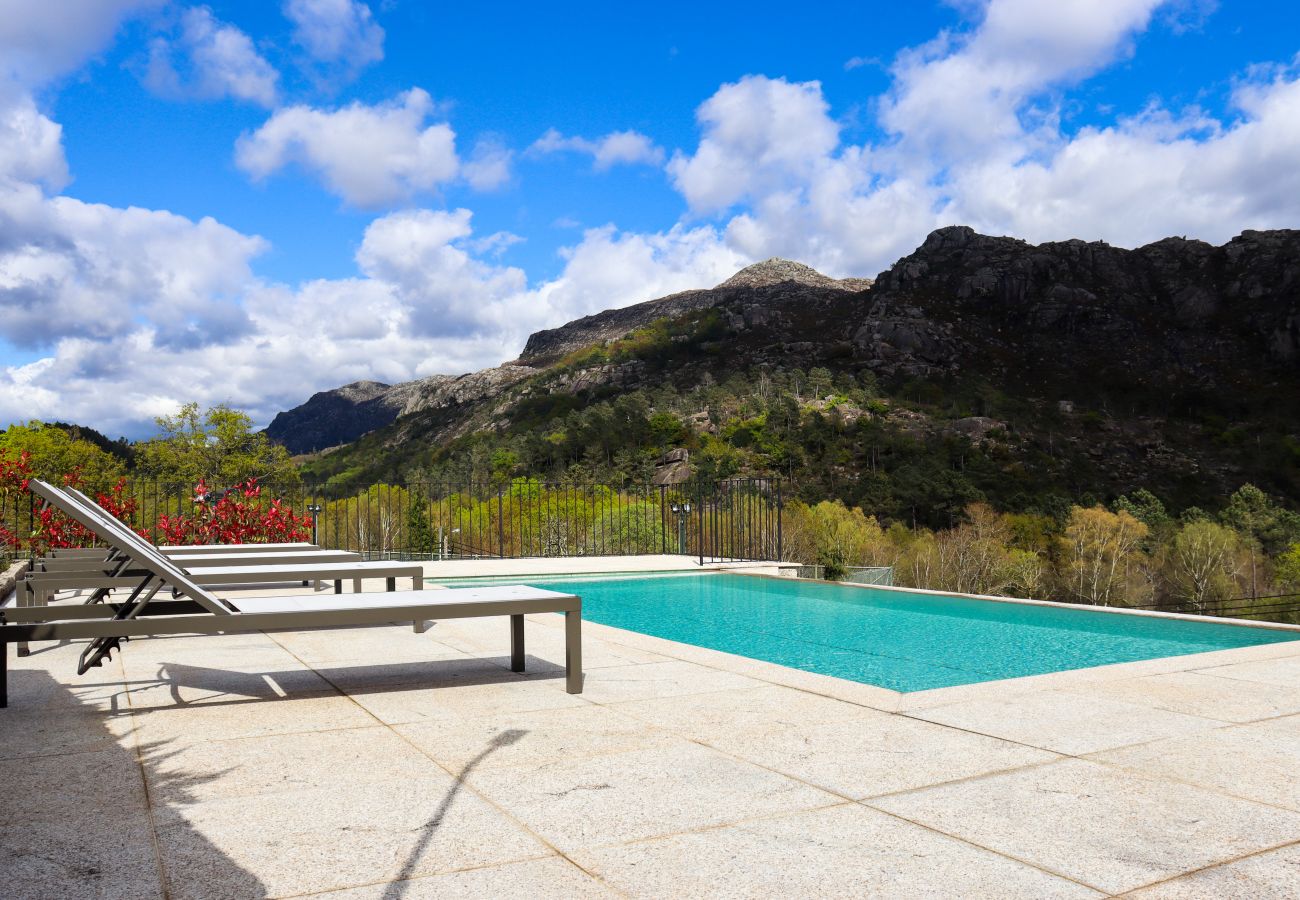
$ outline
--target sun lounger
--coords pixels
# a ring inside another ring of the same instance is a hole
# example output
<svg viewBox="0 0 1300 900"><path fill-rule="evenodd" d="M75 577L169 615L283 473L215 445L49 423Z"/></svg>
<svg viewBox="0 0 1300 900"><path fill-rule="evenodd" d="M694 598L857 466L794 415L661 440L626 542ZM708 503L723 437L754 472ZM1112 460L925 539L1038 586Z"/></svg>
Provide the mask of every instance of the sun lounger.
<svg viewBox="0 0 1300 900"><path fill-rule="evenodd" d="M581 600L578 596L523 586L428 590L388 593L219 598L145 541L144 546L131 548L134 560L153 574L124 600L82 605L0 606L0 707L7 706L8 644L28 641L91 639L79 661L79 675L108 659L125 638L169 634L204 634L313 628L346 628L380 624L491 616L510 616L511 670L524 671L524 614L557 612L565 614L566 658L566 691L581 693ZM165 584L175 589L180 599L156 599Z"/></svg>
<svg viewBox="0 0 1300 900"><path fill-rule="evenodd" d="M49 603L53 593L60 590L93 590L88 602L104 601L110 591L117 589L131 590L158 576L155 569L139 562L142 555L153 554L165 559L153 546L84 496L62 491L41 481L32 481L31 490L110 546L117 558L111 563L80 560L75 567L36 568L26 573L19 588L23 592L16 602L22 606ZM363 578L383 578L388 591L396 590L397 578L410 578L412 590L423 587L423 567L417 563L385 561L364 562L352 557L336 560L328 554L291 553L288 564L277 557L274 564L248 563L255 555L248 554L220 557L224 565L194 566L186 555L168 558L197 583L206 587L225 585L318 583L332 580L336 593L342 593L343 581L351 579L354 593L361 593ZM28 647L20 643L18 655L27 655Z"/></svg>
<svg viewBox="0 0 1300 900"><path fill-rule="evenodd" d="M68 516L108 545L107 549L84 551L62 551L64 555L52 554L32 561L29 572L92 572L129 563L132 555L129 547L144 545L158 552L165 552L146 541L124 524L106 512L87 496L74 489L60 489L35 479L30 486L36 495ZM323 550L307 544L287 545L227 545L223 547L176 547L166 555L187 569L207 567L292 565L306 563L343 563L362 560L361 555L347 551ZM107 540L110 532L120 540Z"/></svg>
<svg viewBox="0 0 1300 900"><path fill-rule="evenodd" d="M411 578L413 590L422 587L423 569L418 563L384 561L364 562L352 554L337 556L331 552L287 554L237 554L207 557L178 554L166 558L199 583L206 586L218 585L334 581L336 593L341 593L342 580L352 579L355 592L361 592L361 578L386 578L388 590L394 590L397 578ZM160 551L87 498L34 479L30 488L43 500L50 503L108 545L116 557L111 563L82 560L73 568L39 568L27 573L24 579L30 602L46 603L51 590L70 589L134 587L142 578L157 574L139 562L141 554L162 556Z"/></svg>

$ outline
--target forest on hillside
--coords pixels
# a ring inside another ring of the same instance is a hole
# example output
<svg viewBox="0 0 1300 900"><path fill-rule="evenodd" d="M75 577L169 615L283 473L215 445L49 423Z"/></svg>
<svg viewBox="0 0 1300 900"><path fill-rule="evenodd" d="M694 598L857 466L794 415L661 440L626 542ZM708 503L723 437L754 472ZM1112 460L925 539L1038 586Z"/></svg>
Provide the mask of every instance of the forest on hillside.
<svg viewBox="0 0 1300 900"><path fill-rule="evenodd" d="M1290 504L1248 483L1211 505L1174 508L1143 486L1113 497L1065 493L1053 476L1063 461L1046 460L1041 469L1021 468L1009 483L1003 435L906 434L883 426L895 410L871 379L815 370L769 373L681 391L633 392L565 412L545 398L522 407L510 430L475 435L438 449L403 482L346 483L336 477L323 512L338 542L378 541L382 550L433 554L445 549L445 534L496 535L509 522L512 534L529 535L512 553L658 552L675 541L664 504L678 495L643 490L664 450L683 447L691 451L696 485L762 472L786 479L783 557L822 567L830 579L858 566L891 566L898 585L968 593L1000 594L1106 605L1273 617L1300 589L1300 516ZM276 497L305 497L315 481L235 409L191 407L159 421L158 437L133 444L109 441L75 425L24 423L0 432L0 462L25 456L35 473L54 480L72 471L87 482L167 483L186 493L194 484L233 485L255 477ZM462 490L433 501L431 485L446 484L488 487L487 491Z"/></svg>

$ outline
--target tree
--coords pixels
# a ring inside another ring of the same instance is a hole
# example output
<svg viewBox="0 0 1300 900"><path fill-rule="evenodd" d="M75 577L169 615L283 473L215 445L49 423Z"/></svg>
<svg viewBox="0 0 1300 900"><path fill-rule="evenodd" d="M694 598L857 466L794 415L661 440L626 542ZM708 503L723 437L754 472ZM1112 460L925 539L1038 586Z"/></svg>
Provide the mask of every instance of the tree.
<svg viewBox="0 0 1300 900"><path fill-rule="evenodd" d="M1148 526L1123 509L1113 513L1100 506L1085 508L1075 506L1072 510L1060 543L1060 554L1062 562L1062 585L1072 598L1081 602L1106 606L1126 601L1130 569L1146 560L1140 548L1149 531Z"/></svg>
<svg viewBox="0 0 1300 900"><path fill-rule="evenodd" d="M1125 512L1144 524L1150 529L1158 529L1168 524L1171 520L1162 500L1143 487L1130 495L1120 496L1113 505L1114 512Z"/></svg>
<svg viewBox="0 0 1300 900"><path fill-rule="evenodd" d="M251 478L279 484L297 483L300 478L287 450L269 440L265 433L253 431L253 423L249 415L225 405L217 405L201 413L198 403L189 403L173 416L162 416L155 419L161 434L140 445L137 467L140 474L162 481L192 485L202 480L214 486L236 485Z"/></svg>
<svg viewBox="0 0 1300 900"><path fill-rule="evenodd" d="M985 503L975 503L968 507L966 521L937 535L936 543L939 559L939 576L944 589L960 593L991 594L1000 592L1006 588L1010 580L1010 562L1009 546L1012 535L1006 520Z"/></svg>
<svg viewBox="0 0 1300 900"><path fill-rule="evenodd" d="M321 518L317 538L323 543L328 540L345 548L374 553L387 554L404 547L409 519L410 495L404 487L379 483L354 496L327 502Z"/></svg>
<svg viewBox="0 0 1300 900"><path fill-rule="evenodd" d="M28 454L30 471L35 477L59 483L65 474L77 473L83 482L98 486L107 486L125 474L126 467L122 459L105 451L95 444L76 436L65 428L33 420L26 423L14 423L0 435L0 448L16 458L24 453Z"/></svg>
<svg viewBox="0 0 1300 900"><path fill-rule="evenodd" d="M1277 560L1275 573L1278 581L1285 589L1300 591L1300 542L1290 545L1288 550L1280 555Z"/></svg>
<svg viewBox="0 0 1300 900"><path fill-rule="evenodd" d="M418 487L410 491L407 525L407 540L408 548L412 553L423 554L432 554L434 550L435 540L428 512L428 501Z"/></svg>
<svg viewBox="0 0 1300 900"><path fill-rule="evenodd" d="M1258 596L1260 562L1258 558L1260 550L1270 555L1282 553L1291 541L1300 538L1300 517L1276 504L1273 499L1252 484L1245 484L1231 496L1220 517L1222 522L1240 533L1248 551L1250 593L1252 598Z"/></svg>
<svg viewBox="0 0 1300 900"><path fill-rule="evenodd" d="M1215 605L1233 596L1241 570L1241 557L1244 549L1241 536L1231 528L1205 519L1187 522L1176 532L1162 554L1161 572L1174 598L1198 612L1208 612Z"/></svg>
<svg viewBox="0 0 1300 900"><path fill-rule="evenodd" d="M788 524L786 544L788 557L803 562L814 562L824 567L827 579L841 578L849 566L892 565L895 553L876 519L866 516L860 508L849 508L840 500L821 502L812 507L796 502L787 505L786 517Z"/></svg>

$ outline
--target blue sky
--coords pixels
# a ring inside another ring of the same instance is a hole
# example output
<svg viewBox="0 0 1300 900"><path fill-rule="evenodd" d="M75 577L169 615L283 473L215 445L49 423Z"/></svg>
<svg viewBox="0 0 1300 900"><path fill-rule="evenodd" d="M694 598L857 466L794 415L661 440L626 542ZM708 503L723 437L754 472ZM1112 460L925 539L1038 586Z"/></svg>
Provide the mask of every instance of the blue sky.
<svg viewBox="0 0 1300 900"><path fill-rule="evenodd" d="M0 1L0 243L1 419L65 418L136 436L184 400L236 403L261 421L319 390L363 377L390 381L498 364L514 356L529 331L595 311L719 281L744 264L772 255L794 257L835 275L874 275L917 245L933 227L959 222L1036 241L1080 237L1133 246L1177 232L1221 243L1244 228L1300 224L1299 20L1291 3L1194 0L958 0L950 3L696 4L428 4L405 0L287 0L198 4L171 0Z"/></svg>

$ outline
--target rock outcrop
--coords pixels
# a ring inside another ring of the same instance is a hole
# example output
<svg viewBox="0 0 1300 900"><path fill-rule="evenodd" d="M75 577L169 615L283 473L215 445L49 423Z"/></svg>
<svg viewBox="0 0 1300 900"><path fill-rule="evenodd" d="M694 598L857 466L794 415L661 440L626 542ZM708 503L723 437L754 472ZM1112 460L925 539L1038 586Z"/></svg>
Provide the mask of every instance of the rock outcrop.
<svg viewBox="0 0 1300 900"><path fill-rule="evenodd" d="M306 403L277 415L267 429L268 436L296 454L312 452L351 442L373 431L391 424L400 417L423 411L470 404L497 395L505 388L535 374L536 370L527 366L506 365L458 376L436 375L395 385L363 381L313 395Z"/></svg>
<svg viewBox="0 0 1300 900"><path fill-rule="evenodd" d="M374 381L359 381L334 389L317 393L299 406L276 415L266 430L267 435L293 453L304 453L348 443L364 434L392 423L397 417L400 406L387 399L392 386Z"/></svg>
<svg viewBox="0 0 1300 900"><path fill-rule="evenodd" d="M795 300L806 288L844 293L861 291L870 286L872 280L863 278L833 279L803 264L778 258L773 258L747 267L711 289L688 291L618 309L608 310L578 319L559 327L534 333L528 340L519 361L531 365L547 365L583 348L618 339L659 319L675 319L690 313L754 296L761 297L765 302L779 296Z"/></svg>

